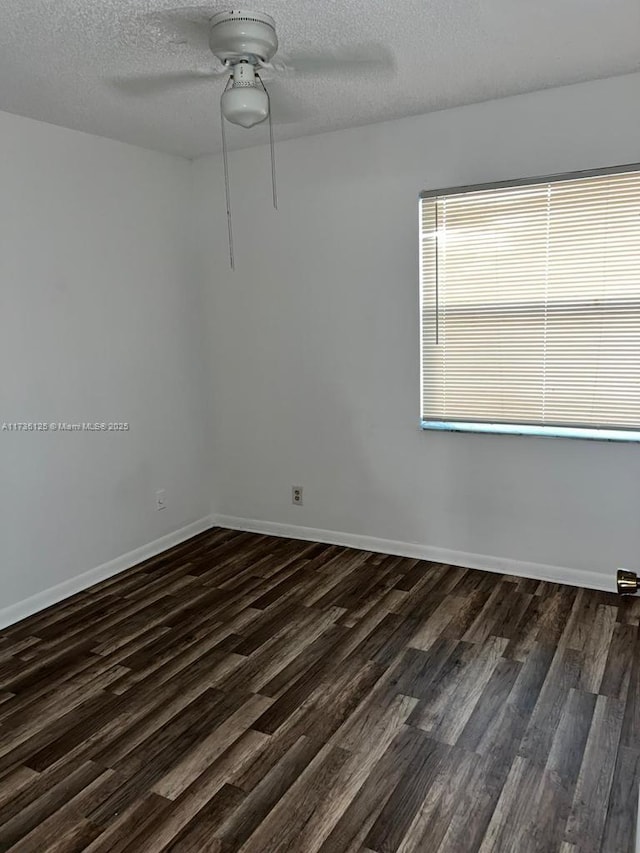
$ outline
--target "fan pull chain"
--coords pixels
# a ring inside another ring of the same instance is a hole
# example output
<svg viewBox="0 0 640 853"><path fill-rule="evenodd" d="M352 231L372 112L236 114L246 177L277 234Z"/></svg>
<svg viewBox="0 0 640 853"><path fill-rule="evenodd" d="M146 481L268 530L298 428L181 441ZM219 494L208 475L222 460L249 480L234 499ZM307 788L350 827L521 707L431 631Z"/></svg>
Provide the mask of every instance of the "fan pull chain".
<svg viewBox="0 0 640 853"><path fill-rule="evenodd" d="M268 117L270 142L271 162L272 180L273 206L276 211L278 208L276 174L275 147L274 142L272 116L271 103L270 95L259 74L257 72L255 75L267 96L268 102Z"/></svg>
<svg viewBox="0 0 640 853"><path fill-rule="evenodd" d="M228 158L225 127L225 120L222 108L222 99L220 112L221 122L223 157L227 214L230 268L234 270L235 266L234 253L232 223L231 203ZM230 77L227 82L222 94L224 94L232 83L232 78Z"/></svg>

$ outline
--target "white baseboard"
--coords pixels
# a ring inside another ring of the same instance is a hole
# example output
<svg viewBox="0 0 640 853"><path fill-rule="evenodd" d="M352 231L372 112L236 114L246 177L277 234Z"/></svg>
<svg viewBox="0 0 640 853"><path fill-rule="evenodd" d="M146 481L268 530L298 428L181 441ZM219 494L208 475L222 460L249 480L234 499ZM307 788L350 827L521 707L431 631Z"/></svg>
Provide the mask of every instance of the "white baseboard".
<svg viewBox="0 0 640 853"><path fill-rule="evenodd" d="M418 544L329 530L214 514L211 522L216 526L289 538L334 544L361 550L390 554L500 573L611 592L616 592L615 572L608 578L603 574L586 570L541 564L487 555L482 555Z"/></svg>
<svg viewBox="0 0 640 853"><path fill-rule="evenodd" d="M0 610L0 629L13 624L70 596L111 577L184 541L212 527L214 523L210 515L182 528L157 539L110 561L14 604Z"/></svg>

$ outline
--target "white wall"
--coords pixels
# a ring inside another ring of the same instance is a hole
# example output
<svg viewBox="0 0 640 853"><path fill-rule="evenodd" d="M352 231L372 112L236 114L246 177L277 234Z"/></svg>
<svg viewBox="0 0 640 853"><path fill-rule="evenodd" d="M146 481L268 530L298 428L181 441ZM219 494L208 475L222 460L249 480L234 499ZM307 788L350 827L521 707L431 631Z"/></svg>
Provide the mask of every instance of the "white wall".
<svg viewBox="0 0 640 853"><path fill-rule="evenodd" d="M75 589L77 576L184 527L208 514L207 481L202 469L205 452L205 358L200 285L194 264L190 162L5 114L0 116L0 422L59 421L130 422L128 433L33 433L0 431L0 625ZM157 488L166 488L167 510L156 512L154 494Z"/></svg>
<svg viewBox="0 0 640 853"><path fill-rule="evenodd" d="M640 563L640 447L548 439L422 433L418 428L418 365L416 197L420 189L640 161L640 74L284 143L278 148L280 212L271 212L268 152L262 148L232 153L237 262L235 275L227 270L223 185L219 157L194 163L0 113L0 422L127 421L129 433L32 433L0 431L0 625L62 596L207 523L211 507L233 524L287 530L287 524L308 528L303 535L377 537L390 548L443 549L442 557L466 554L468 561L536 572L535 564L560 567L568 579L609 586L616 566ZM305 505L297 509L290 504L291 484L305 487ZM168 509L155 511L154 492L166 488Z"/></svg>
<svg viewBox="0 0 640 853"><path fill-rule="evenodd" d="M610 587L616 567L640 564L640 447L561 439L425 433L418 429L417 196L420 190L640 161L640 74L496 101L399 121L286 142L278 147L280 211L270 211L268 151L251 149L231 154L237 269L232 275L226 267L226 232L220 157L204 158L195 164L202 237L209 266L211 347L210 363L213 400L214 510L259 528L279 529L272 524L298 525L480 555L478 565L498 565L497 557L562 568L560 577ZM290 503L291 484L305 486L305 505L299 509ZM515 567L536 574L536 566Z"/></svg>

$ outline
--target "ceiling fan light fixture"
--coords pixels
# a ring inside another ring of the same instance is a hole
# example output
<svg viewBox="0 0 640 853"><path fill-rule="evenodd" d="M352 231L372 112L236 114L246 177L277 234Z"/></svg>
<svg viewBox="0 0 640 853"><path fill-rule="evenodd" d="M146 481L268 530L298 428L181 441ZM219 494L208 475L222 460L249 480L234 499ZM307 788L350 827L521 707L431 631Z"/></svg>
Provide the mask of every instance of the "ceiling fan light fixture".
<svg viewBox="0 0 640 853"><path fill-rule="evenodd" d="M222 96L222 112L227 121L245 128L249 128L265 120L269 114L269 100L265 91L255 86L234 86L226 90Z"/></svg>
<svg viewBox="0 0 640 853"><path fill-rule="evenodd" d="M233 65L232 72L232 85L227 87L221 98L221 108L223 116L230 122L241 126L245 128L249 128L265 120L269 114L269 98L263 86L259 85L254 66L250 61L240 61Z"/></svg>

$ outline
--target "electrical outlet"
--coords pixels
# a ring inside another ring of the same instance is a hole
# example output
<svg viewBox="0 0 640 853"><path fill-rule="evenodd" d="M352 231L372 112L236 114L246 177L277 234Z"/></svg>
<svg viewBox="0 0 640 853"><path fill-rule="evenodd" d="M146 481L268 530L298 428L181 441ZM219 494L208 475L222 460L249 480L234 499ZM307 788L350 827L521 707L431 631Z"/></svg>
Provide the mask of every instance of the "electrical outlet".
<svg viewBox="0 0 640 853"><path fill-rule="evenodd" d="M156 491L156 510L158 511L166 509L167 505L166 500L166 489L160 489Z"/></svg>
<svg viewBox="0 0 640 853"><path fill-rule="evenodd" d="M303 505L303 486L292 486L292 504L300 506Z"/></svg>

